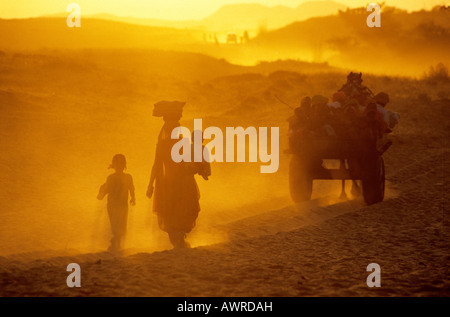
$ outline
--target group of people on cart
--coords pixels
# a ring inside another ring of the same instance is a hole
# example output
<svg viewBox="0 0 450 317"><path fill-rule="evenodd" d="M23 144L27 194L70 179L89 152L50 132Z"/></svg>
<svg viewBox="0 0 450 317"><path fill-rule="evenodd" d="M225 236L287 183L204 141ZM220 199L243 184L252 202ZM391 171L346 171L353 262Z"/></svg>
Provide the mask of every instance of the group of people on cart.
<svg viewBox="0 0 450 317"><path fill-rule="evenodd" d="M331 103L328 98L321 95L309 96L302 98L301 105L294 110L294 115L288 119L289 123L289 132L290 146L295 147L296 141L310 137L326 137L359 138L371 140L377 139L381 137L385 134L391 132L398 123L399 119L399 114L385 108L389 101L389 94L381 92L374 96L371 90L362 84L362 73L352 73L347 76L347 81L342 88L333 94Z"/></svg>

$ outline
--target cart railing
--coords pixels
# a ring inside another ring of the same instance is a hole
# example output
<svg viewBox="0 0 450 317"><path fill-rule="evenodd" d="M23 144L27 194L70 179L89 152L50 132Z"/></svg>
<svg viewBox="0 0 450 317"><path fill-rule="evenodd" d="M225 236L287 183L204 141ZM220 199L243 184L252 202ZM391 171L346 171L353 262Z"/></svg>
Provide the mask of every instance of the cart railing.
<svg viewBox="0 0 450 317"><path fill-rule="evenodd" d="M367 154L375 154L382 155L391 146L392 142L385 135L384 137L374 140L368 140L360 138L321 137L310 137L297 140L291 144L291 149L287 151L287 153L324 159L344 159L361 157Z"/></svg>

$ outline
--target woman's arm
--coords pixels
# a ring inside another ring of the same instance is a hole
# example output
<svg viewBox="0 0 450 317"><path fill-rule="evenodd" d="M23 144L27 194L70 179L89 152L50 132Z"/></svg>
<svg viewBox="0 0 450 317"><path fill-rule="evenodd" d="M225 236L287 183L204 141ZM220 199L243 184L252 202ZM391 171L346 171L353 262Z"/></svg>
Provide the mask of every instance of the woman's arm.
<svg viewBox="0 0 450 317"><path fill-rule="evenodd" d="M151 199L153 194L153 185L156 177L155 164L154 164L152 168L150 180L146 194L149 199Z"/></svg>
<svg viewBox="0 0 450 317"><path fill-rule="evenodd" d="M131 196L130 203L133 207L134 206L136 201L135 198L135 189L132 177L130 174L130 190L129 188L130 194L130 198Z"/></svg>
<svg viewBox="0 0 450 317"><path fill-rule="evenodd" d="M152 167L150 179L148 187L146 194L150 200L153 194L153 185L154 183L159 169L162 168L162 161L160 157L160 153L158 144L156 147L155 158L154 163Z"/></svg>

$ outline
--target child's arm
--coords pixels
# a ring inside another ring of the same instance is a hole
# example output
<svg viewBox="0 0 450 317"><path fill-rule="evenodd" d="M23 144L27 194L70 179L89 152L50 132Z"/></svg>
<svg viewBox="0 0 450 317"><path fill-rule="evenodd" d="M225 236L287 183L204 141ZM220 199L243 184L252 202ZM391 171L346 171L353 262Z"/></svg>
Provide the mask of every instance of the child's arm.
<svg viewBox="0 0 450 317"><path fill-rule="evenodd" d="M97 194L97 199L102 200L105 196L107 193L106 187L106 183L102 185L101 185L99 189L98 196Z"/></svg>

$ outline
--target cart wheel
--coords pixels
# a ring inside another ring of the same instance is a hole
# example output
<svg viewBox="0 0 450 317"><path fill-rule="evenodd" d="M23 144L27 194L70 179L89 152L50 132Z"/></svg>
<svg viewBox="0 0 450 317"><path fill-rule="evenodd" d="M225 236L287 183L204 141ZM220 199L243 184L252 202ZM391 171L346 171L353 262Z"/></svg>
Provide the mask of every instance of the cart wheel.
<svg viewBox="0 0 450 317"><path fill-rule="evenodd" d="M377 158L367 164L365 168L364 176L362 180L363 193L364 199L367 205L371 205L383 201L384 197L385 185L385 170L383 158L379 155Z"/></svg>
<svg viewBox="0 0 450 317"><path fill-rule="evenodd" d="M290 192L292 200L296 203L307 201L311 199L312 189L312 185L313 181L309 174L307 166L304 161L298 155L294 155L291 160L290 165L289 178Z"/></svg>

